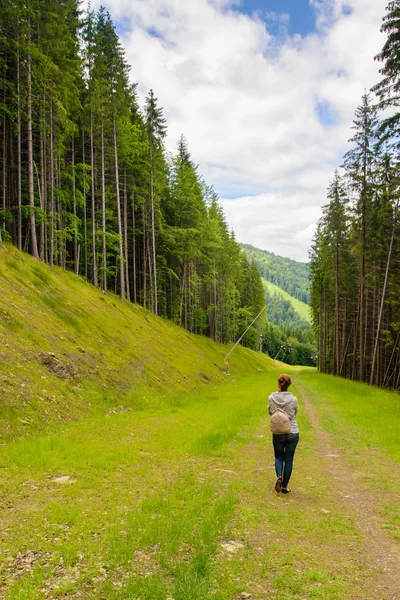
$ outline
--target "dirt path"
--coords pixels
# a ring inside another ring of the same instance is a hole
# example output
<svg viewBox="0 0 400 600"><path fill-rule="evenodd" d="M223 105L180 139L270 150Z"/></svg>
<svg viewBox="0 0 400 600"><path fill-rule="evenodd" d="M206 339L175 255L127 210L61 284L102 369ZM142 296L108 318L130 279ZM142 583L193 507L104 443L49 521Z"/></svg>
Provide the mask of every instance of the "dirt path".
<svg viewBox="0 0 400 600"><path fill-rule="evenodd" d="M317 437L319 450L326 473L332 481L332 490L343 506L343 512L351 516L360 532L362 540L362 554L359 558L377 573L372 583L370 577L365 583L360 582L350 600L400 600L400 552L399 545L387 535L382 527L383 522L379 515L379 509L376 495L373 491L359 487L356 482L355 474L334 442L332 435L323 429L317 413L306 394L301 394L307 415Z"/></svg>

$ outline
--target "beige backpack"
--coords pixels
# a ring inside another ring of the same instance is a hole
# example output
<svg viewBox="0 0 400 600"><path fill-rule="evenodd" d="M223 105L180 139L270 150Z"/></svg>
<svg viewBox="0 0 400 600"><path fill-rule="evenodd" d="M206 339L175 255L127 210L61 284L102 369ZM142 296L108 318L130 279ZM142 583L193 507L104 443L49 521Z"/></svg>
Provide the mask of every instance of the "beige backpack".
<svg viewBox="0 0 400 600"><path fill-rule="evenodd" d="M286 434L290 433L291 427L291 423L288 415L283 409L276 407L276 408L271 417L270 424L270 429L273 434Z"/></svg>

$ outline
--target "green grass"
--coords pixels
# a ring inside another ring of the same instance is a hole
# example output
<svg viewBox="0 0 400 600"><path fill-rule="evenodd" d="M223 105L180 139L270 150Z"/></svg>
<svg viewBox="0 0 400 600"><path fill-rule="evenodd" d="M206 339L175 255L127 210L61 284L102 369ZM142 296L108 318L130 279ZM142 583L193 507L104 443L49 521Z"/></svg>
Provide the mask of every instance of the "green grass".
<svg viewBox="0 0 400 600"><path fill-rule="evenodd" d="M172 593L177 598L201 597L209 583L210 570L218 539L231 519L237 498L233 489L219 490L217 481L199 479L196 456L204 468L203 456L219 456L227 451L227 439L213 446L203 444L204 431L221 436L233 411L238 414L230 431L230 441L238 437L237 443L241 443L240 431L262 413L263 402L254 405L252 411L243 410L247 394L247 384L240 391L232 381L217 394L186 395L178 409L173 398L163 398L145 411L98 417L65 426L57 435L41 437L10 444L0 452L0 468L5 470L11 489L3 489L12 504L11 521L24 522L24 533L22 537L17 525L6 534L6 543L2 549L13 555L23 554L27 543L44 558L40 570L45 573L37 582L52 581L62 560L63 571L71 570L81 563L80 554L85 556L84 578L86 569L99 573L104 563L114 582L104 581L96 591L90 590L87 597L118 597L118 587L113 593L113 585L118 582L118 574L124 569L126 593L140 593L143 598L152 598L155 590ZM40 597L38 589L32 587L32 573L27 573L23 579L13 582L9 597ZM157 568L144 583L138 574L130 576L135 553L145 561L152 554ZM72 483L62 485L55 483L55 477L67 474L74 478ZM66 588L57 584L52 593L60 593ZM19 492L22 485L26 489L22 498ZM160 568L165 576L160 578ZM171 578L174 586L167 584Z"/></svg>
<svg viewBox="0 0 400 600"><path fill-rule="evenodd" d="M278 286L264 279L263 280L263 285L267 288L270 293L274 294L274 293L282 295L285 299L290 301L293 307L300 316L304 319L309 322L311 321L310 308L307 304L293 297L285 291Z"/></svg>
<svg viewBox="0 0 400 600"><path fill-rule="evenodd" d="M382 450L389 455L393 461L400 462L399 432L400 428L400 401L398 393L376 388L334 376L324 375L311 370L302 372L301 379L312 391L314 401L322 414L326 428L338 437L343 437L346 444L350 433L359 447L371 450L378 449Z"/></svg>
<svg viewBox="0 0 400 600"><path fill-rule="evenodd" d="M278 369L239 378L229 378L224 385L180 396L153 394L144 408L119 414L95 415L75 423L59 425L53 434L13 442L0 449L1 496L8 499L0 510L3 525L0 546L2 593L5 600L42 598L43 590L53 599L79 593L87 599L143 599L208 600L235 597L244 589L271 588L271 598L328 598L344 600L357 568L339 582L335 574L343 559L331 560L339 544L357 543L357 531L333 499L327 499L317 490L311 502L305 493L308 484L297 478L298 500L278 498L273 491L272 457L265 413L268 393L275 388ZM303 412L300 416L302 431L302 451L298 461L298 473L312 460L322 482L325 476L315 454L313 433ZM222 548L222 543L232 539L240 541L243 548L230 557ZM321 501L330 510L327 516L318 508ZM292 552L285 542L289 536L297 550ZM68 483L58 483L59 477L71 477ZM315 554L315 545L322 547L324 552ZM30 567L29 553L34 551L34 560Z"/></svg>
<svg viewBox="0 0 400 600"><path fill-rule="evenodd" d="M299 382L302 390L311 400L314 406L318 411L323 427L333 435L336 443L352 468L353 476L351 484L363 488L374 495L374 501L382 529L394 540L400 540L400 511L398 507L398 495L400 487L399 467L400 457L400 449L398 441L398 433L400 429L400 403L398 393L372 387L333 376L325 375L310 370L301 372Z"/></svg>
<svg viewBox="0 0 400 600"><path fill-rule="evenodd" d="M400 541L400 508L398 503L390 503L384 505L382 512L384 520L384 527L393 538Z"/></svg>

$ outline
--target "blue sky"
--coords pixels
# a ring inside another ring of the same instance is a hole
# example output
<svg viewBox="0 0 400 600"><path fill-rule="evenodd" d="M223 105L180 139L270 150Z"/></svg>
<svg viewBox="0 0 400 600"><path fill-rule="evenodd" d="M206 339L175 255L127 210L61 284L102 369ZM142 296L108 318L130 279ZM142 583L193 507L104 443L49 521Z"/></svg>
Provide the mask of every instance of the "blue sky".
<svg viewBox="0 0 400 600"><path fill-rule="evenodd" d="M315 30L315 11L310 5L308 0L241 0L239 10L248 14L250 14L255 11L260 11L265 14L270 12L277 13L284 13L288 14L290 18L287 26L289 35L298 34L304 35ZM269 28L272 34L276 31L276 27L270 22Z"/></svg>
<svg viewBox="0 0 400 600"><path fill-rule="evenodd" d="M254 12L260 12L262 17L267 23L267 28L270 33L275 35L280 33L282 25L271 18L273 12L277 15L288 15L289 19L285 22L285 26L289 35L299 34L304 36L311 32L315 31L316 20L315 9L310 5L309 0L241 0L236 9L251 16ZM117 30L119 34L123 34L130 23L123 19L116 21Z"/></svg>

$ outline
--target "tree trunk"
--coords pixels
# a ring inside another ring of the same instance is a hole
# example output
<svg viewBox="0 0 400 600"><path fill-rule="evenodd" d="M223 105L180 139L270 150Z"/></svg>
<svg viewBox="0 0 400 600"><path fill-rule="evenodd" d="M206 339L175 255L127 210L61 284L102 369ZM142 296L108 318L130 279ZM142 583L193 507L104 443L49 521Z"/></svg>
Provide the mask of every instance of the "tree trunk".
<svg viewBox="0 0 400 600"><path fill-rule="evenodd" d="M334 325L335 337L334 365L333 371L335 375L339 375L340 365L340 343L339 334L340 330L339 325L339 251L338 246L336 243L335 254L335 321Z"/></svg>
<svg viewBox="0 0 400 600"><path fill-rule="evenodd" d="M146 215L145 211L145 207L143 207L143 304L144 308L147 308L147 249L147 243L146 245L147 238Z"/></svg>
<svg viewBox="0 0 400 600"><path fill-rule="evenodd" d="M347 355L349 344L350 346L351 337L353 329L353 324L350 329L349 334L346 345L344 349L342 361L340 369L340 375L342 375L345 362L347 359ZM347 376L347 368L345 374L344 376Z"/></svg>
<svg viewBox="0 0 400 600"><path fill-rule="evenodd" d="M355 380L357 379L357 347L359 326L360 314L360 294L359 297L356 315L355 316L356 320L354 340L353 353L352 379Z"/></svg>
<svg viewBox="0 0 400 600"><path fill-rule="evenodd" d="M103 118L102 116L101 125L101 195L102 217L102 286L104 291L107 291L107 256L106 233L106 214L105 191L105 167L104 144L104 129Z"/></svg>
<svg viewBox="0 0 400 600"><path fill-rule="evenodd" d="M50 110L50 258L50 266L53 266L54 262L54 229L55 225L54 212L55 208L54 187L54 145L53 122L53 106L51 101Z"/></svg>
<svg viewBox="0 0 400 600"><path fill-rule="evenodd" d="M153 284L154 296L153 300L154 304L154 310L155 314L158 314L157 281L156 249L155 236L155 212L154 189L154 173L153 156L153 152L152 143L150 143L150 182L151 204L151 222L152 242L153 276Z"/></svg>
<svg viewBox="0 0 400 600"><path fill-rule="evenodd" d="M7 173L6 168L7 164L6 153L6 115L4 111L3 121L2 152L2 201L3 219L1 227L5 231L6 225L5 217L6 213L6 208L7 186ZM2 239L2 235L0 230L0 243ZM4 95L4 105L6 100Z"/></svg>
<svg viewBox="0 0 400 600"><path fill-rule="evenodd" d="M361 254L360 277L360 306L359 319L360 359L359 377L360 381L365 381L365 338L366 328L365 311L364 307L365 303L365 263L366 241L366 212L367 190L367 156L366 152L367 142L366 138L364 143L363 166L363 185L361 195Z"/></svg>
<svg viewBox="0 0 400 600"><path fill-rule="evenodd" d="M41 108L40 129L40 184L38 181L41 213L42 211L39 229L39 253L41 261L45 259L45 217L44 219L46 204L46 172L45 149L45 98L43 95L43 100Z"/></svg>
<svg viewBox="0 0 400 600"><path fill-rule="evenodd" d="M344 300L344 304L342 324L342 337L340 347L340 354L341 354L339 375L342 376L347 376L343 374L343 369L345 362L347 358L346 354L347 354L346 340L347 324L347 297L345 294Z"/></svg>
<svg viewBox="0 0 400 600"><path fill-rule="evenodd" d="M129 273L128 250L128 209L127 188L126 167L124 170L124 216L123 220L124 230L124 243L125 265L125 273L126 295L128 300L130 300L130 288Z"/></svg>
<svg viewBox="0 0 400 600"><path fill-rule="evenodd" d="M20 56L19 49L18 47L17 60L17 156L17 208L17 245L19 250L22 250L22 167L21 163L22 159L21 140L21 100L20 77Z"/></svg>
<svg viewBox="0 0 400 600"><path fill-rule="evenodd" d="M90 135L91 165L91 195L92 229L92 251L93 273L93 284L96 288L98 285L97 261L96 240L96 216L95 193L95 181L94 158L94 150L93 127L93 113L91 108L90 117Z"/></svg>
<svg viewBox="0 0 400 600"><path fill-rule="evenodd" d="M363 252L361 259L360 282L360 295L359 318L359 377L360 381L364 381L365 375L365 363L364 359L365 355L365 318L364 314L365 290L364 282L365 274L365 257Z"/></svg>
<svg viewBox="0 0 400 600"><path fill-rule="evenodd" d="M150 247L150 240L148 236L147 239L147 255L148 259L149 277L149 290L151 294L151 307L153 313L154 311L154 296L153 279L152 268L153 266L152 255Z"/></svg>
<svg viewBox="0 0 400 600"><path fill-rule="evenodd" d="M218 337L218 317L217 296L217 275L218 274L214 273L214 323L214 340L217 341Z"/></svg>
<svg viewBox="0 0 400 600"><path fill-rule="evenodd" d="M123 301L125 298L125 274L124 249L124 235L122 227L121 210L120 198L119 181L118 156L117 141L115 114L113 114L113 132L115 173L116 202L117 206L118 236L119 234L119 259L120 281L120 297Z"/></svg>
<svg viewBox="0 0 400 600"><path fill-rule="evenodd" d="M57 199L58 225L59 225L58 229L59 233L58 238L58 253L59 259L58 263L61 268L66 269L66 246L65 248L66 241L63 232L65 228L65 222L63 217L62 208L62 204L61 197L58 190L62 189L61 188L61 159L60 154L57 158L57 172L56 176L57 182Z"/></svg>
<svg viewBox="0 0 400 600"><path fill-rule="evenodd" d="M186 261L184 260L182 267L182 273L180 285L180 292L179 315L179 321L178 323L181 327L183 323L183 319L185 300L186 278Z"/></svg>
<svg viewBox="0 0 400 600"><path fill-rule="evenodd" d="M134 197L134 193L132 190L132 268L133 290L133 302L136 303L137 301L137 283L136 262L136 233L135 229L136 227L135 210Z"/></svg>
<svg viewBox="0 0 400 600"><path fill-rule="evenodd" d="M33 164L36 174L38 194L39 194L39 202L40 208L44 211L43 189L43 185L42 179L39 175L37 167L35 161ZM44 260L44 227L43 229L44 221L42 217L39 229L40 233L39 240L40 240L39 245L40 250L39 251L39 256L41 260ZM40 159L42 163L42 150L40 150Z"/></svg>
<svg viewBox="0 0 400 600"><path fill-rule="evenodd" d="M324 339L323 337L324 352L325 372L329 372L330 371L327 359L328 341L328 328L327 307L327 303L326 290L324 290L323 300L324 304Z"/></svg>
<svg viewBox="0 0 400 600"><path fill-rule="evenodd" d="M74 273L77 275L79 272L79 253L78 246L77 223L77 218L76 195L76 191L75 168L75 153L74 136L72 136L72 148L71 157L72 161L71 165L72 171L72 190L73 206L74 228L74 237L73 241L74 251Z"/></svg>
<svg viewBox="0 0 400 600"><path fill-rule="evenodd" d="M84 239L84 255L85 257L84 262L84 266L85 280L89 279L88 278L88 265L87 254L88 250L87 237L87 217L86 194L86 175L85 152L85 140L84 129L82 126L82 151L83 175L83 200L84 204L83 209L83 217Z"/></svg>
<svg viewBox="0 0 400 600"><path fill-rule="evenodd" d="M322 317L323 313L322 292L320 288L319 295L319 301L318 324L318 367L320 372L324 372L323 353L323 321Z"/></svg>
<svg viewBox="0 0 400 600"><path fill-rule="evenodd" d="M39 257L37 242L35 214L34 191L33 166L33 148L32 125L32 86L31 75L30 26L30 18L28 18L27 48L27 132L28 154L28 198L30 210L29 217L31 244L31 252L34 257L38 259Z"/></svg>

